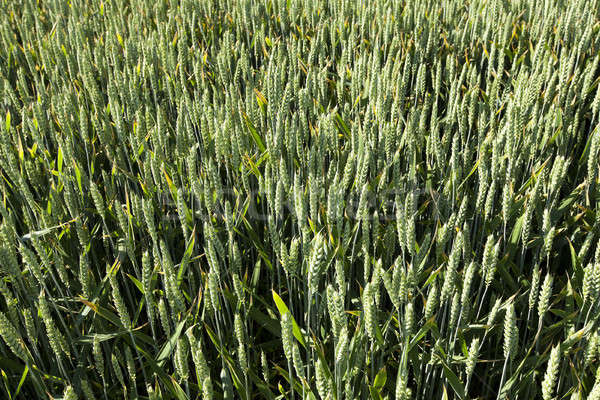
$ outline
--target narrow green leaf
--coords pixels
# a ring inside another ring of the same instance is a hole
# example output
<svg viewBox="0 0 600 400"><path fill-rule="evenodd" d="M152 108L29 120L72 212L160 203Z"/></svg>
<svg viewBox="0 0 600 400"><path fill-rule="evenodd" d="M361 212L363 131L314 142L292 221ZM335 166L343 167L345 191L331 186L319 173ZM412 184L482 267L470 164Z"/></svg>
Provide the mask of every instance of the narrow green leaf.
<svg viewBox="0 0 600 400"><path fill-rule="evenodd" d="M285 314L290 312L286 304L276 292L272 290L273 299L282 317ZM306 345L301 332L293 316L292 317L293 329L293 333L296 338L305 349Z"/></svg>

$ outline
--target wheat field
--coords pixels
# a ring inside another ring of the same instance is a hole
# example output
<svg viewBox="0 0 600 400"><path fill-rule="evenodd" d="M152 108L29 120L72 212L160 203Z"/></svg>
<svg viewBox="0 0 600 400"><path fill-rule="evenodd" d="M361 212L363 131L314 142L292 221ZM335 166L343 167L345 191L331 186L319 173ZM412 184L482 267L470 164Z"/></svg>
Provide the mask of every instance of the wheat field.
<svg viewBox="0 0 600 400"><path fill-rule="evenodd" d="M600 5L598 0L374 0L0 0L0 399L324 399L503 399L600 399L600 131Z"/></svg>

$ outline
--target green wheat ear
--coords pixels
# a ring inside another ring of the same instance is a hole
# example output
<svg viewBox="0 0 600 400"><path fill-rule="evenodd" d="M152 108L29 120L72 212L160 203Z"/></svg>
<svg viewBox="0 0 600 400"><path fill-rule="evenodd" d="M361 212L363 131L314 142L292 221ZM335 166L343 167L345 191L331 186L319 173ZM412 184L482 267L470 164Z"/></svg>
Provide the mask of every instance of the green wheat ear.
<svg viewBox="0 0 600 400"><path fill-rule="evenodd" d="M96 398L93 392L93 390L87 380L82 380L81 383L81 389L83 393L86 400L95 400Z"/></svg>
<svg viewBox="0 0 600 400"><path fill-rule="evenodd" d="M77 400L78 398L77 394L76 393L72 386L70 386L70 385L66 387L63 393L63 399L68 400Z"/></svg>
<svg viewBox="0 0 600 400"><path fill-rule="evenodd" d="M560 363L560 346L556 346L551 349L550 357L548 361L547 368L542 384L542 395L544 400L548 400L552 398L555 388L558 371Z"/></svg>
<svg viewBox="0 0 600 400"><path fill-rule="evenodd" d="M480 339L475 337L471 343L469 348L468 355L465 368L467 377L467 382L469 381L475 369L478 360L480 348Z"/></svg>
<svg viewBox="0 0 600 400"><path fill-rule="evenodd" d="M293 358L292 353L292 349L294 342L292 338L292 318L290 313L286 313L282 315L281 324L281 334L283 347L286 358L291 362Z"/></svg>
<svg viewBox="0 0 600 400"><path fill-rule="evenodd" d="M553 280L553 276L549 274L546 274L545 278L543 283L539 294L538 307L538 314L540 321L542 321L548 309L551 295L552 293Z"/></svg>
<svg viewBox="0 0 600 400"><path fill-rule="evenodd" d="M28 358L26 348L20 336L15 328L4 314L0 312L0 334L5 342L9 347L14 354L22 360L27 362Z"/></svg>
<svg viewBox="0 0 600 400"><path fill-rule="evenodd" d="M503 342L504 357L507 359L513 360L516 354L518 346L518 329L516 319L514 304L512 302L506 311L505 317L504 328L504 344Z"/></svg>

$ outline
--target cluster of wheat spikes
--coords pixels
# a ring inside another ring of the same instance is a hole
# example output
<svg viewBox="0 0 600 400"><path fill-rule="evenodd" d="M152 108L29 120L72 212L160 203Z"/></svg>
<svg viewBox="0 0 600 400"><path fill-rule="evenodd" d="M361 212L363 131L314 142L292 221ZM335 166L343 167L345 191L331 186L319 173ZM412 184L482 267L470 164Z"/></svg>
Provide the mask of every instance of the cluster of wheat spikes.
<svg viewBox="0 0 600 400"><path fill-rule="evenodd" d="M0 0L0 398L138 399L600 399L600 184L600 0L382 0L245 0Z"/></svg>

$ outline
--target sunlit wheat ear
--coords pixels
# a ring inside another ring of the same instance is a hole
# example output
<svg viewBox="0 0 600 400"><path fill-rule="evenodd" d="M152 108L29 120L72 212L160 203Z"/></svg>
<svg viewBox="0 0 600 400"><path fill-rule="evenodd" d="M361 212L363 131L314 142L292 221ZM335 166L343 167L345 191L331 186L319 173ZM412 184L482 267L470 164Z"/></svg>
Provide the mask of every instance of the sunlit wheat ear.
<svg viewBox="0 0 600 400"><path fill-rule="evenodd" d="M448 262L440 295L440 304L444 304L449 299L456 287L457 267L462 255L463 236L460 231L457 235L452 247L449 257Z"/></svg>
<svg viewBox="0 0 600 400"><path fill-rule="evenodd" d="M536 264L532 275L530 291L529 292L528 300L529 312L535 307L537 301L538 293L540 289L540 277L541 273L538 264Z"/></svg>
<svg viewBox="0 0 600 400"><path fill-rule="evenodd" d="M289 362L293 362L292 347L294 343L293 341L292 326L292 318L289 312L282 315L281 324L281 334L284 353Z"/></svg>
<svg viewBox="0 0 600 400"><path fill-rule="evenodd" d="M397 381L395 391L395 399L398 400L408 400L412 398L412 393L411 389L407 386L407 379L403 377L402 377Z"/></svg>
<svg viewBox="0 0 600 400"><path fill-rule="evenodd" d="M539 294L538 307L538 314L540 322L543 322L544 317L549 308L550 298L552 294L553 277L548 272L546 275Z"/></svg>
<svg viewBox="0 0 600 400"><path fill-rule="evenodd" d="M325 367L319 358L316 363L315 368L316 380L316 384L318 392L322 399L327 399L331 391L331 383L329 379L325 370Z"/></svg>
<svg viewBox="0 0 600 400"><path fill-rule="evenodd" d="M467 381L469 381L475 369L478 360L480 348L480 338L476 338L472 340L469 348L468 353L467 359L465 367L465 371L467 376Z"/></svg>
<svg viewBox="0 0 600 400"><path fill-rule="evenodd" d="M261 351L261 362L262 374L265 381L268 382L270 377L268 362L266 357L266 353L263 351Z"/></svg>
<svg viewBox="0 0 600 400"><path fill-rule="evenodd" d="M429 320L437 310L438 302L439 301L437 285L435 281L431 285L428 293L427 302L425 308L425 312L424 316L425 320Z"/></svg>
<svg viewBox="0 0 600 400"><path fill-rule="evenodd" d="M202 385L202 395L203 399L210 400L214 399L213 398L213 386L210 377L206 377L203 382Z"/></svg>
<svg viewBox="0 0 600 400"><path fill-rule="evenodd" d="M463 275L463 281L461 295L460 300L461 308L466 309L469 301L470 297L471 288L475 274L477 268L475 262L472 261L464 272Z"/></svg>
<svg viewBox="0 0 600 400"><path fill-rule="evenodd" d="M490 235L487 239L484 249L482 264L483 271L485 272L485 283L488 287L492 282L494 278L496 270L497 263L498 249L500 244L494 245L494 238Z"/></svg>
<svg viewBox="0 0 600 400"><path fill-rule="evenodd" d="M175 363L176 371L178 375L181 380L187 380L189 376L188 354L189 348L186 336L181 336L177 343L175 355Z"/></svg>
<svg viewBox="0 0 600 400"><path fill-rule="evenodd" d="M415 328L415 313L413 303L407 303L405 307L404 322L404 328L405 334L407 337L411 337Z"/></svg>
<svg viewBox="0 0 600 400"><path fill-rule="evenodd" d="M63 399L66 400L76 400L79 398L78 397L75 391L72 386L70 386L70 385L66 387L63 393Z"/></svg>
<svg viewBox="0 0 600 400"><path fill-rule="evenodd" d="M455 328L458 321L459 311L460 313L460 296L458 292L455 292L451 302L450 305L450 311L449 328L453 329Z"/></svg>
<svg viewBox="0 0 600 400"><path fill-rule="evenodd" d="M291 273L297 273L299 266L299 260L298 260L300 248L300 242L299 238L294 237L290 244L290 248L288 254L288 267Z"/></svg>
<svg viewBox="0 0 600 400"><path fill-rule="evenodd" d="M551 227L547 233L546 234L544 239L543 250L543 254L545 257L549 255L552 249L552 246L554 238L556 234L556 227Z"/></svg>
<svg viewBox="0 0 600 400"><path fill-rule="evenodd" d="M493 305L488 315L487 322L486 320L487 329L491 328L495 322L498 314L500 310L501 300L499 297L493 304Z"/></svg>
<svg viewBox="0 0 600 400"><path fill-rule="evenodd" d="M208 273L207 286L208 292L206 297L207 303L207 307L210 311L212 309L213 312L217 312L220 308L219 291L219 279L218 272L212 270Z"/></svg>
<svg viewBox="0 0 600 400"><path fill-rule="evenodd" d="M550 357L548 361L547 367L542 384L542 395L544 400L550 400L553 396L555 389L558 371L560 364L560 346L556 346L552 348L550 353Z"/></svg>
<svg viewBox="0 0 600 400"><path fill-rule="evenodd" d="M309 264L308 276L309 288L313 294L318 288L319 283L323 265L325 258L326 245L322 236L319 233L313 241Z"/></svg>
<svg viewBox="0 0 600 400"><path fill-rule="evenodd" d="M339 339L336 345L335 354L336 355L335 362L340 365L346 358L349 344L349 335L347 327L343 327L339 335Z"/></svg>
<svg viewBox="0 0 600 400"><path fill-rule="evenodd" d="M158 236L155 223L155 219L154 212L151 200L147 199L143 199L143 207L144 219L149 232L154 243L158 243Z"/></svg>
<svg viewBox="0 0 600 400"><path fill-rule="evenodd" d="M594 265L588 264L584 269L584 273L582 285L582 300L584 304L587 304L590 298L591 294L597 290L594 287Z"/></svg>
<svg viewBox="0 0 600 400"><path fill-rule="evenodd" d="M89 259L87 254L81 254L79 261L79 276L83 294L87 298L89 298L91 294L92 278L90 274L92 273L90 269Z"/></svg>
<svg viewBox="0 0 600 400"><path fill-rule="evenodd" d="M569 398L571 400L583 400L584 398L581 390L575 390L571 395Z"/></svg>
<svg viewBox="0 0 600 400"><path fill-rule="evenodd" d="M594 333L588 340L585 351L584 362L584 366L589 366L592 362L598 353L598 348L599 338L597 333Z"/></svg>
<svg viewBox="0 0 600 400"><path fill-rule="evenodd" d="M204 351L201 343L196 338L191 330L188 330L186 334L187 334L193 361L195 366L199 384L203 382L206 377L210 378L210 370L208 366L207 362L204 356Z"/></svg>
<svg viewBox="0 0 600 400"><path fill-rule="evenodd" d="M397 278L395 281L393 277L400 278L400 267L396 266L395 265L393 273L388 272L390 271L383 271L382 276L386 290L395 308L400 308L400 295L398 289L398 285Z"/></svg>
<svg viewBox="0 0 600 400"><path fill-rule="evenodd" d="M327 290L327 301L330 318L334 329L334 335L337 337L339 333L347 323L346 315L344 308L343 300L339 293L334 289L332 285L328 285Z"/></svg>
<svg viewBox="0 0 600 400"><path fill-rule="evenodd" d="M242 283L236 273L232 273L233 288L234 292L239 303L242 307L246 307L246 298L244 290L242 286Z"/></svg>
<svg viewBox="0 0 600 400"><path fill-rule="evenodd" d="M245 374L248 367L248 362L246 350L246 342L244 328L240 315L236 313L234 319L234 330L236 339L238 343L238 349L237 347L238 356L238 360L241 367Z"/></svg>
<svg viewBox="0 0 600 400"><path fill-rule="evenodd" d="M515 304L511 303L506 311L504 325L504 340L503 344L504 358L512 360L515 358L518 345L518 336L519 338L518 330L516 322L516 318L514 305Z"/></svg>
<svg viewBox="0 0 600 400"><path fill-rule="evenodd" d="M294 342L292 347L293 361L294 370L295 370L298 377L302 378L306 378L305 368L305 364L302 358L298 344Z"/></svg>
<svg viewBox="0 0 600 400"><path fill-rule="evenodd" d="M600 379L597 378L587 398L589 400L596 400L600 399Z"/></svg>

